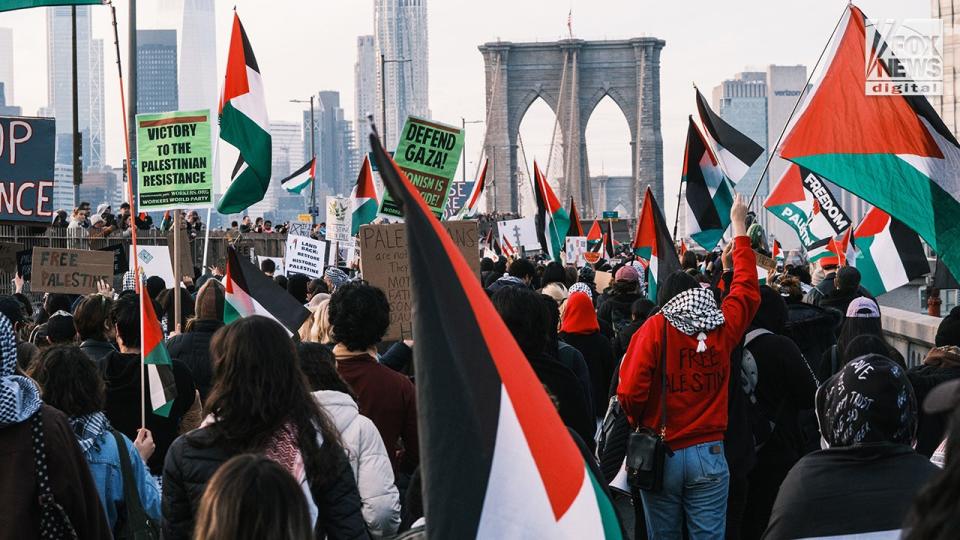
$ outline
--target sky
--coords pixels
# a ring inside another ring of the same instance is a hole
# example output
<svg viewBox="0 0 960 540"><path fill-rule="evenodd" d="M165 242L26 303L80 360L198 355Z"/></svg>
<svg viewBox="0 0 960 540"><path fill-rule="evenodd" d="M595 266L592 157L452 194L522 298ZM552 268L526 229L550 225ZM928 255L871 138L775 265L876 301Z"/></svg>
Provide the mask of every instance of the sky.
<svg viewBox="0 0 960 540"><path fill-rule="evenodd" d="M483 59L476 47L488 41L551 41L566 37L568 12L572 13L573 36L587 40L656 37L667 41L661 57L661 112L664 155L665 194L677 193L688 117L696 109L691 84L696 83L708 97L711 88L738 72L771 64L813 66L846 4L846 0L741 0L665 2L642 0L424 0L428 2L429 48L429 98L433 119L452 124L485 118ZM217 0L218 80L222 80L233 6L241 17L261 69L270 120L299 121L301 106L288 100L305 98L318 90L338 90L347 116L352 119L357 36L373 32L373 0ZM14 28L14 73L17 102L28 115L47 104L45 8L0 13L0 27ZM629 137L626 121L608 100L600 105L586 128L591 173L630 174ZM94 7L94 37L105 39L106 134L108 164L120 164L123 152L121 114L109 7ZM528 156L545 160L554 120L549 108L539 102L532 107L520 128ZM856 4L871 18L914 18L931 16L930 0L862 0ZM180 20L180 0L142 0L137 4L139 28L177 28ZM469 124L466 134L468 178L472 176L484 134L484 124ZM117 0L123 59L126 64L127 0ZM665 195L664 212L672 216L676 198Z"/></svg>

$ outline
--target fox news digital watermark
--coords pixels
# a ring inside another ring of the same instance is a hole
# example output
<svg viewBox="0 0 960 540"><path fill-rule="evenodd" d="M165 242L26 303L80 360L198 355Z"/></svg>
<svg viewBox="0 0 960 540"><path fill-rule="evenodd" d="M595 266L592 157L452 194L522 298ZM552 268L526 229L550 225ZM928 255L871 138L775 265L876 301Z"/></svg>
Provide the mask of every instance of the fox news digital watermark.
<svg viewBox="0 0 960 540"><path fill-rule="evenodd" d="M943 56L944 36L943 19L872 19L867 21L865 36L865 91L867 95L910 95L943 96L944 62Z"/></svg>

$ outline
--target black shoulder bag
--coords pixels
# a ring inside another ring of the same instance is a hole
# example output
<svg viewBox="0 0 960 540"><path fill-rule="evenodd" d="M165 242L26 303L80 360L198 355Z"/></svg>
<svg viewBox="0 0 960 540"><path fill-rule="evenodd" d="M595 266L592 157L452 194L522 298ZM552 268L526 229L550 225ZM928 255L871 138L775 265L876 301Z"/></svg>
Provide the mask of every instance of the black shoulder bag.
<svg viewBox="0 0 960 540"><path fill-rule="evenodd" d="M626 459L626 466L630 485L634 488L656 493L662 489L666 456L672 454L665 441L666 430L667 388L666 365L666 352L667 346L666 333L666 326L668 322L664 319L664 326L663 339L661 345L660 366L661 391L659 432L646 427L639 427L630 436L628 443Z"/></svg>
<svg viewBox="0 0 960 540"><path fill-rule="evenodd" d="M121 467L124 497L125 516L118 520L115 533L117 539L148 540L156 540L160 538L160 529L158 525L146 512L143 506L139 495L137 483L133 473L128 450L122 435L114 429L110 429L116 441Z"/></svg>
<svg viewBox="0 0 960 540"><path fill-rule="evenodd" d="M49 482L49 474L45 449L43 421L42 422L42 408L34 414L31 420L32 428L32 443L34 454L34 461L40 512L40 539L77 539L78 536L65 509L56 500Z"/></svg>

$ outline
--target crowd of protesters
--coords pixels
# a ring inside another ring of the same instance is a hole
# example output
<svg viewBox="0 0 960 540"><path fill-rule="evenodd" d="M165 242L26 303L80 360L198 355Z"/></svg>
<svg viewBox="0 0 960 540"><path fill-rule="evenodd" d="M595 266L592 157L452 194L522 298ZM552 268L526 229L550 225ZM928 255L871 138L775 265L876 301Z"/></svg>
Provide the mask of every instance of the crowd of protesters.
<svg viewBox="0 0 960 540"><path fill-rule="evenodd" d="M814 265L788 265L759 285L755 253L765 251L762 232L749 225L745 202L738 197L731 211L733 240L719 253L682 255L682 269L656 285L656 298L649 299L645 263L628 255L581 268L529 258L481 260L481 278L494 306L552 399L571 436L592 454L627 538L853 538L954 538L960 524L960 308L942 319L934 347L920 365L911 367L883 337L880 306L860 285L857 270L827 258ZM330 267L318 278L280 275L273 261L264 259L260 270L311 312L294 334L270 318L254 316L224 325L225 290L221 271L209 272L179 288L151 276L136 293L131 278L118 293L107 285L87 296L48 294L36 305L23 294L0 296L0 527L0 538L112 538L162 533L165 538L425 538L413 341L384 342L392 310L385 294L351 269ZM659 432L668 448L659 489L640 489L624 469L632 434L643 427ZM151 377L141 362L140 295L155 308L164 330L173 376L163 381ZM58 216L69 228L129 228L129 206L114 217L102 207L93 218L82 206L71 216ZM161 415L148 410L142 420L143 399L163 386L177 395ZM235 226L239 232L271 232L271 222L246 218ZM612 282L598 291L597 271L610 272Z"/></svg>

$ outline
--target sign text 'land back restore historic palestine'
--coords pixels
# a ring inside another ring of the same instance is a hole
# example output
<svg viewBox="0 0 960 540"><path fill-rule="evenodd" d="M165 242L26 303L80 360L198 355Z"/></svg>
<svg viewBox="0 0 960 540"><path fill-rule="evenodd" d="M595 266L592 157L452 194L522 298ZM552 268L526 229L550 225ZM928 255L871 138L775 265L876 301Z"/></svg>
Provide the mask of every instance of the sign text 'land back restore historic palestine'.
<svg viewBox="0 0 960 540"><path fill-rule="evenodd" d="M213 180L211 146L210 115L208 110L137 115L137 125L139 208L143 210L167 210L193 208L206 208L212 205Z"/></svg>

